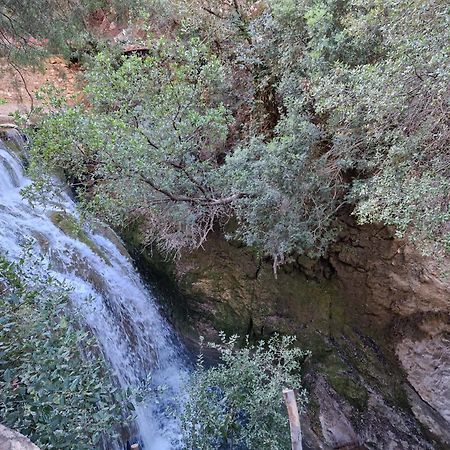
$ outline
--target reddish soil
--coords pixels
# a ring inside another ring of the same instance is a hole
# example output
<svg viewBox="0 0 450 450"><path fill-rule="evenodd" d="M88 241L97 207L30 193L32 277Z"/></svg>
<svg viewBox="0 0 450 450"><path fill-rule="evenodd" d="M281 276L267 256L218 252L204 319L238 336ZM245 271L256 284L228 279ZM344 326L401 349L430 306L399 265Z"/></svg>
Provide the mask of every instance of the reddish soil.
<svg viewBox="0 0 450 450"><path fill-rule="evenodd" d="M30 94L33 98L33 104L35 107L41 105L40 101L36 100L35 95L38 90L47 84L53 84L61 93L61 95L69 99L77 95L80 91L79 76L79 69L74 65L69 66L62 58L56 57L51 57L45 61L40 69L32 68L20 68L20 73L4 59L0 59L0 123L7 123L12 121L10 114L19 111L23 113L30 111L32 104Z"/></svg>

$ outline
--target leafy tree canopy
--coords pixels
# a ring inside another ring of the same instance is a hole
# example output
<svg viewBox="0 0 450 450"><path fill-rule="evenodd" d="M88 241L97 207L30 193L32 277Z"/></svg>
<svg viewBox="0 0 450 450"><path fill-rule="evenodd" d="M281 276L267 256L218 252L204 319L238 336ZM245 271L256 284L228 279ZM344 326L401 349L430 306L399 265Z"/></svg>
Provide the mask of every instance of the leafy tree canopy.
<svg viewBox="0 0 450 450"><path fill-rule="evenodd" d="M33 149L37 178L42 167L63 169L76 186L86 205L116 225L127 226L133 220L139 221L148 242L156 242L163 250L176 251L201 245L211 229L235 217L237 225L231 234L273 258L275 267L294 254L321 255L336 236L336 220L344 204L350 205L360 223L379 222L393 226L399 236L416 240L424 251L440 255L449 250L449 58L449 14L446 0L367 0L311 0L223 1L200 0L147 1L145 19L160 37L148 36L148 54L141 56L118 56L113 49L100 53L86 72L88 105L74 108L64 108L44 119Z"/></svg>
<svg viewBox="0 0 450 450"><path fill-rule="evenodd" d="M61 53L67 56L91 45L100 37L91 23L92 15L95 11L101 11L110 16L112 20L120 21L125 26L133 11L139 11L140 0L129 0L125 2L117 0L3 0L0 4L0 57L7 57L11 63L18 67L24 64L38 63L42 57L57 53Z"/></svg>

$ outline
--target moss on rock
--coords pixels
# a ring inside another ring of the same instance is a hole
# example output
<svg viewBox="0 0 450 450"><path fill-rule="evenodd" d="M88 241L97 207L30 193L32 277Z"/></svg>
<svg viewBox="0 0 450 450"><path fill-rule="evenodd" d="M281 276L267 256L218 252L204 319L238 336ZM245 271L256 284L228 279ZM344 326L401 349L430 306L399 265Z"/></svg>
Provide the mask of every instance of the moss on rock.
<svg viewBox="0 0 450 450"><path fill-rule="evenodd" d="M182 254L180 260L168 261L155 252L142 251L139 231L135 230L125 241L134 248L144 272L170 286L177 312L174 317L179 329L191 343L195 343L200 335L214 341L219 330L253 338L264 338L275 332L298 336L298 345L313 353L307 365L305 379L310 389L312 405L309 409L309 422L315 434L324 432L321 420L324 404L313 396L318 379L330 391L329 396L338 406L336 411L342 409L347 425L363 436L369 435L380 445L384 445L382 427L404 414L411 427L411 443L422 439L409 410L403 387L405 379L392 350L391 336L383 326L372 323L368 303L356 297L347 296L328 261L313 261L302 258L290 265L282 268L275 278L270 261L265 261L252 249L229 243L219 234L211 235L204 249ZM408 431L401 435L405 439Z"/></svg>
<svg viewBox="0 0 450 450"><path fill-rule="evenodd" d="M109 260L105 253L92 241L88 235L83 229L76 219L72 216L62 211L55 211L50 213L50 218L53 224L56 226L68 236L79 241L83 243L93 252L103 259L106 263L110 264Z"/></svg>

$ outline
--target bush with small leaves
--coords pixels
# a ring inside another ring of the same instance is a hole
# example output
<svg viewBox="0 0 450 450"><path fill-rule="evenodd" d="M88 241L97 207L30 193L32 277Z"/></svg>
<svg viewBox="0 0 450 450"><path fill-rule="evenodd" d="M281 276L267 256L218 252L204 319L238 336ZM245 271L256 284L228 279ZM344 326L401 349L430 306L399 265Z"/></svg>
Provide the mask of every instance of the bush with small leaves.
<svg viewBox="0 0 450 450"><path fill-rule="evenodd" d="M32 265L43 262L33 260L31 254L25 253L23 259L17 263L9 262L4 256L0 256L0 412L2 423L23 433L44 450L57 449L90 450L115 438L119 425L129 420L124 414L124 409L130 407L123 394L110 380L101 352L91 333L76 323L76 313L70 307L68 301L69 287L50 276L38 274Z"/></svg>
<svg viewBox="0 0 450 450"><path fill-rule="evenodd" d="M196 369L190 377L187 388L188 397L185 406L182 422L186 449L207 450L217 449L284 450L290 446L289 424L281 390L286 387L297 390L297 398L302 408L306 403L306 395L301 386L300 368L302 363L309 354L294 346L295 338L291 336L281 336L275 335L267 341L251 344L247 340L244 346L238 346L238 336L228 338L222 333L220 343L209 343L208 347L218 352L220 359L219 364L210 368L205 367L202 354L200 354Z"/></svg>

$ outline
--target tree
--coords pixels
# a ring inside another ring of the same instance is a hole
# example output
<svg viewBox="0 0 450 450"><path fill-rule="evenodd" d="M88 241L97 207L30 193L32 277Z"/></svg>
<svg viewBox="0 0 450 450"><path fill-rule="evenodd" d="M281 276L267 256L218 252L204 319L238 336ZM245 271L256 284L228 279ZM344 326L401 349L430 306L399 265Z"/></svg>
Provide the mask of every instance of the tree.
<svg viewBox="0 0 450 450"><path fill-rule="evenodd" d="M148 55L126 57L107 51L100 53L87 73L89 106L63 110L46 118L33 143L34 168L63 169L74 183L86 206L117 227L139 222L145 243L155 242L163 251L174 252L200 246L214 227L219 228L233 216L238 226L229 234L273 258L275 266L300 254L322 256L335 238L342 205L348 205L360 223L379 222L394 226L398 236L413 239L424 251L443 254L449 250L450 232L448 225L450 215L448 147L449 141L449 87L448 29L445 1L421 1L303 0L233 1L221 2L172 0L158 12L156 0L149 3L158 23L172 14L176 25L162 38L149 38Z"/></svg>
<svg viewBox="0 0 450 450"><path fill-rule="evenodd" d="M289 424L282 396L283 387L297 389L297 397L302 406L306 403L305 392L301 389L300 372L301 363L308 354L293 346L295 338L291 336L273 336L266 342L261 341L254 346L248 342L242 347L237 346L237 336L227 337L222 333L220 344L210 343L209 347L218 352L220 360L219 365L206 369L200 353L196 369L189 380L187 388L188 395L182 420L186 448L200 450L241 448L246 449L255 449L279 450L288 448L290 444Z"/></svg>
<svg viewBox="0 0 450 450"><path fill-rule="evenodd" d="M176 251L184 247L195 248L202 244L217 218L228 218L231 204L240 194L223 195L220 188L223 182L219 169L220 153L225 143L229 118L218 94L225 76L220 63L199 40L192 40L187 45L179 41L169 42L163 39L153 41L147 57L115 55L107 51L98 54L87 77L88 83L86 91L91 106L86 111L79 107L64 109L45 118L33 141L33 157L32 170L39 175L42 163L47 167L64 170L77 186L80 197L89 208L117 226L126 226L136 220L141 221L147 243L156 242L163 250Z"/></svg>
<svg viewBox="0 0 450 450"><path fill-rule="evenodd" d="M96 46L98 41L103 39L93 25L93 13L101 12L126 27L128 19L133 18L133 11L138 11L142 0L10 0L6 0L0 3L0 57L6 57L11 64L17 69L26 64L39 64L43 57L55 54L61 54L67 57L75 57L91 46Z"/></svg>
<svg viewBox="0 0 450 450"><path fill-rule="evenodd" d="M50 53L63 51L68 48L68 41L84 30L83 18L86 12L83 2L76 0L65 0L61 1L47 0L40 0L26 1L20 0L18 1L4 1L0 6L0 56L6 57L16 65L32 62L38 62L40 57Z"/></svg>
<svg viewBox="0 0 450 450"><path fill-rule="evenodd" d="M323 252L332 240L336 217L341 205L348 203L360 223L379 222L394 226L397 235L414 241L425 253L444 254L450 250L450 213L448 147L450 142L449 105L449 72L447 2L372 2L327 0L319 3L306 0L272 0L264 15L256 19L252 29L262 33L258 40L272 47L273 59L266 65L272 72L284 110L271 141L243 146L229 157L230 162L237 158L240 165L244 159L246 177L239 178L244 184L256 179L263 194L238 200L246 206L237 214L241 219L241 233L249 243L255 242L276 258L311 249ZM292 180L289 188L284 180Z"/></svg>

